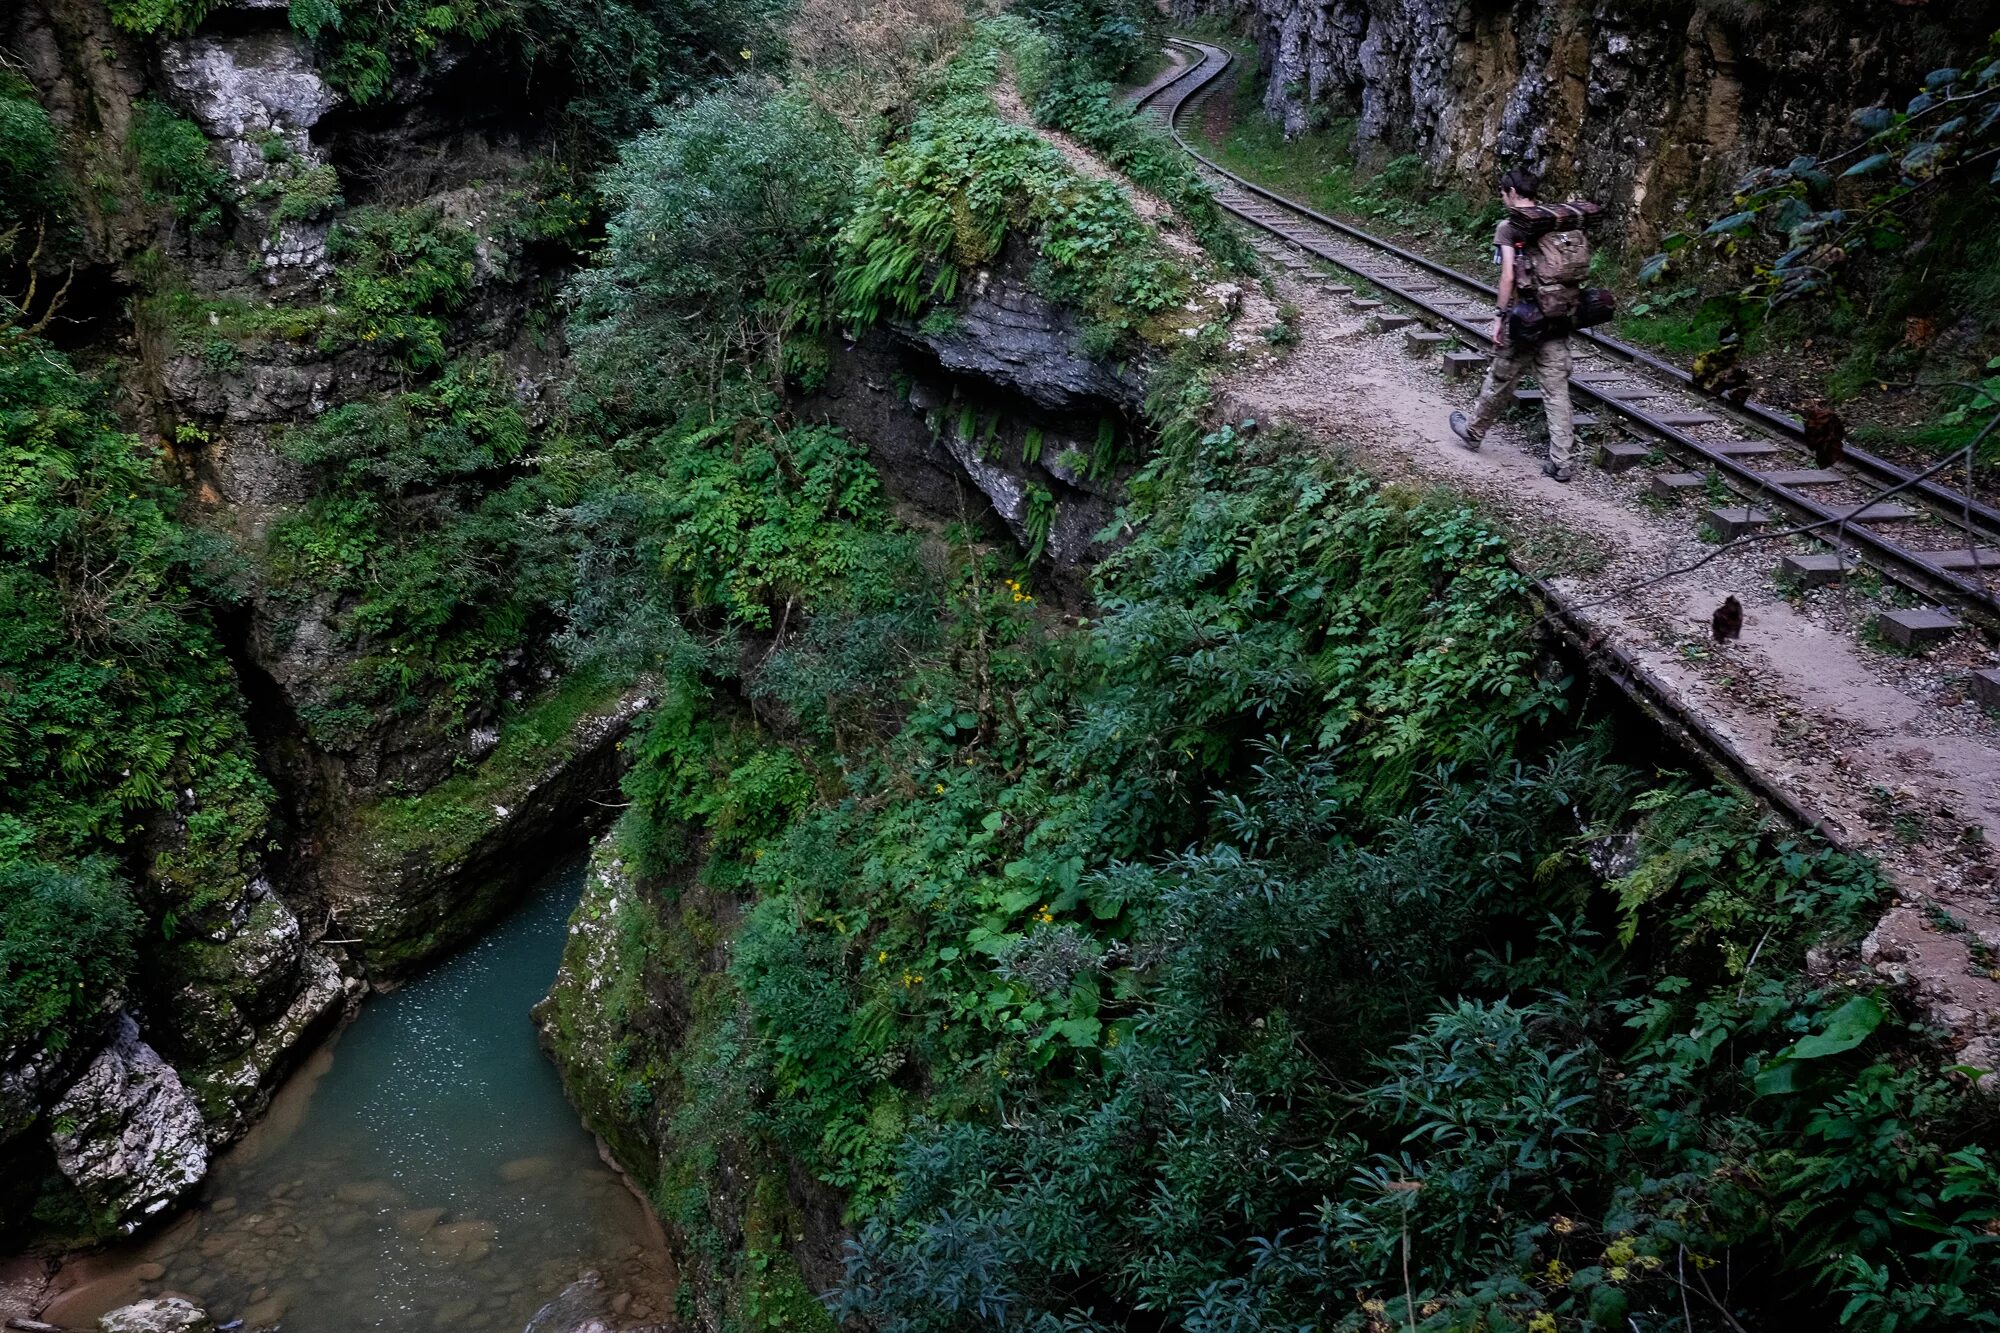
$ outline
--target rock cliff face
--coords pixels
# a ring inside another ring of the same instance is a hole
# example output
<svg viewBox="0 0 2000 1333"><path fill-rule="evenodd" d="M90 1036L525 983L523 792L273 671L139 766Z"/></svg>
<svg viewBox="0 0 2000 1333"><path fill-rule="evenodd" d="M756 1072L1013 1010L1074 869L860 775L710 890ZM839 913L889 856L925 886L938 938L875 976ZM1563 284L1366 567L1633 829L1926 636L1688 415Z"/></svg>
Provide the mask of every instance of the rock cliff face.
<svg viewBox="0 0 2000 1333"><path fill-rule="evenodd" d="M159 1215L204 1173L209 1150L232 1140L255 1119L295 1060L379 974L406 968L462 941L547 861L586 836L588 801L610 777L629 708L586 728L580 743L509 755L507 774L481 783L484 760L506 746L492 716L475 717L453 733L422 717L375 717L346 745L323 744L304 723L367 647L333 625L340 598L300 599L258 573L266 532L306 498L301 468L277 447L281 434L334 408L407 388L408 368L329 314L342 292L328 237L364 208L421 212L468 239L467 296L439 322L446 353L487 359L531 419L560 363L561 347L526 327L560 274L497 235L524 193L519 181L556 131L507 98L454 102L412 78L360 117L324 76L279 2L219 3L193 32L138 37L114 24L105 0L24 0L0 7L0 51L32 87L61 134L77 199L73 290L60 329L79 357L118 381L123 424L162 445L188 485L191 515L236 546L249 575L244 606L225 622L269 776L281 794L269 861L242 883L203 885L196 903L176 902L140 883L140 899L173 921L149 926L139 974L107 1001L104 1036L60 1051L0 1049L0 1240L18 1240L51 1189L74 1193L56 1214L127 1228ZM170 114L198 128L226 202L215 227L187 224L142 178L132 132L147 114ZM412 801L455 774L487 801L446 800L405 815L453 820L450 839L413 837L382 850L383 800ZM525 707L554 683L518 662L503 687ZM169 849L182 831L163 818L149 841ZM351 920L382 937L338 945ZM463 77L479 78L477 53L461 58Z"/></svg>
<svg viewBox="0 0 2000 1333"><path fill-rule="evenodd" d="M1265 109L1294 133L1329 115L1356 117L1358 143L1382 155L1416 153L1443 178L1483 185L1501 164L1524 162L1543 170L1557 188L1601 199L1618 211L1635 241L1646 242L1671 219L1717 198L1749 163L1786 160L1840 139L1850 109L1884 98L1901 99L1928 68L1975 48L1992 28L1991 7L1963 0L1907 5L1838 0L1789 5L1723 0L1226 0L1176 0L1181 18L1215 11L1242 17L1260 48Z"/></svg>

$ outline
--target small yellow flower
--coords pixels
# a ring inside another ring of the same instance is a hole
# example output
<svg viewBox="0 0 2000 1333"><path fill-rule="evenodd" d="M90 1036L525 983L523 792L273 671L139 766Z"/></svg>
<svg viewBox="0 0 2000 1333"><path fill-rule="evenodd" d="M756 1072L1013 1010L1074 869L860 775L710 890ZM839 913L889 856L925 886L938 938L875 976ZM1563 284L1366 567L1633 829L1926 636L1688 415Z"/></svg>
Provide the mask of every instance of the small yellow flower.
<svg viewBox="0 0 2000 1333"><path fill-rule="evenodd" d="M885 949L878 952L877 960L878 964L886 962L887 954Z"/></svg>
<svg viewBox="0 0 2000 1333"><path fill-rule="evenodd" d="M748 48L744 48L739 53L740 57L745 61L749 61L753 59L753 52Z"/></svg>
<svg viewBox="0 0 2000 1333"><path fill-rule="evenodd" d="M945 786L941 782L936 784L935 783L934 791L939 794L942 794L945 790Z"/></svg>

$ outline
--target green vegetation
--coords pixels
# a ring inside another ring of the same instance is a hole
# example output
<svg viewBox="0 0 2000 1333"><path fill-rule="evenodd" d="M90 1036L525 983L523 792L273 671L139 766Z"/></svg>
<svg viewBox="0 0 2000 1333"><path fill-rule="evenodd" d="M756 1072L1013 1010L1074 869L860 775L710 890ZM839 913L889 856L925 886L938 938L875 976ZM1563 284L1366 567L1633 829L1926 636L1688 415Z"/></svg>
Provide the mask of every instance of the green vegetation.
<svg viewBox="0 0 2000 1333"><path fill-rule="evenodd" d="M1697 285L1708 297L1699 314L1724 349L1776 325L1798 342L1824 338L1848 350L1826 379L1826 396L1839 403L1896 386L1918 391L1926 420L1873 429L1873 438L1938 453L1964 448L2000 404L1994 301L2000 294L2000 243L1991 224L1992 160L2000 150L2000 31L1981 50L1931 72L1900 111L1886 104L1860 108L1850 117L1855 139L1843 151L1757 168L1740 181L1728 210L1696 231L1670 233L1637 272L1641 282ZM1989 439L1977 461L1988 470L2000 456L2000 440Z"/></svg>
<svg viewBox="0 0 2000 1333"><path fill-rule="evenodd" d="M380 343L410 371L441 370L446 360L447 318L461 308L472 290L476 239L468 225L448 219L433 207L402 209L366 208L347 214L329 236L328 253L338 276L337 304L345 335L359 342Z"/></svg>
<svg viewBox="0 0 2000 1333"><path fill-rule="evenodd" d="M10 325L0 327L0 606L0 784L8 793L0 818L0 863L17 867L7 889L8 939L21 942L8 956L6 985L34 994L52 974L88 981L87 994L54 992L25 1001L49 1043L60 1045L130 962L130 927L120 875L143 881L163 909L187 912L232 896L255 870L270 794L254 763L232 672L200 600L217 589L203 574L213 554L172 516L178 498L150 449L112 424L104 397L54 350ZM79 913L101 916L100 930L64 926ZM22 1002L5 1001L10 1026Z"/></svg>
<svg viewBox="0 0 2000 1333"><path fill-rule="evenodd" d="M175 218L197 234L219 229L232 196L228 175L213 161L208 141L198 125L156 102L142 101L135 107L129 142L136 161L146 204L169 207Z"/></svg>
<svg viewBox="0 0 2000 1333"><path fill-rule="evenodd" d="M1400 1322L1406 1294L1429 1327L1678 1314L1684 1293L1715 1312L1854 1308L1859 1326L1970 1317L1992 1297L1975 1257L2000 1189L1975 1107L1945 1082L1875 998L1804 976L1804 950L1864 930L1883 888L1866 864L1774 836L1734 797L1647 778L1567 720L1566 686L1540 670L1521 633L1529 613L1497 539L1463 510L1386 491L1285 441L1220 432L1155 464L1134 488L1139 537L1103 571L1101 620L1084 635L1053 634L1027 596L968 545L909 582L887 621L874 601L824 604L808 635L735 683L737 657L683 654L674 697L640 743L621 839L647 873L748 899L729 980L674 1065L650 1067L627 1117L669 1107L659 1204L694 1236L728 1234L701 1161L795 1161L847 1196L860 1236L841 1295L846 1310L898 1329L983 1327L976 1309L1008 1309L1007 1327L1084 1317L1069 1292L1092 1290L1096 1320L1139 1309L1258 1326ZM746 692L796 725L776 734L727 707ZM646 936L679 934L670 889Z"/></svg>
<svg viewBox="0 0 2000 1333"><path fill-rule="evenodd" d="M1083 310L1106 329L1164 344L1171 335L1170 313L1186 299L1190 275L1163 247L1114 182L1081 176L1038 134L1000 118L988 92L998 73L1000 51L990 40L976 41L954 62L936 103L918 117L905 140L889 147L863 178L860 201L841 235L842 264L835 281L842 319L865 325L888 315L908 316L955 297L964 270L996 261L1011 230L1019 229L1040 254L1042 284L1051 295Z"/></svg>
<svg viewBox="0 0 2000 1333"><path fill-rule="evenodd" d="M1076 136L1132 181L1170 204L1177 219L1189 227L1214 259L1241 268L1254 267L1252 255L1184 154L1153 122L1129 109L1117 95L1117 81L1141 77L1129 64L1132 51L1147 49L1143 39L1158 15L1144 7L1053 4L1027 10L1040 21L1029 22L1016 15L995 19L987 26L1014 62L1021 91L1041 123Z"/></svg>
<svg viewBox="0 0 2000 1333"><path fill-rule="evenodd" d="M427 711L437 725L451 727L491 709L510 659L558 590L546 581L555 543L527 517L556 499L562 484L525 461L532 433L493 364L454 362L434 381L390 399L342 405L286 436L281 447L309 470L314 492L306 504L273 524L263 558L275 591L303 607L330 594L343 600L332 625L363 649L332 694L309 710L308 724L325 744L347 744L383 717Z"/></svg>
<svg viewBox="0 0 2000 1333"><path fill-rule="evenodd" d="M105 998L117 992L134 960L133 942L140 919L127 890L101 861L85 860L70 868L11 858L0 862L0 1049L21 1049L37 1043L59 1051L104 1014Z"/></svg>
<svg viewBox="0 0 2000 1333"><path fill-rule="evenodd" d="M628 142L597 184L612 213L599 262L576 280L573 328L592 385L608 385L606 402L624 411L669 418L689 393L710 391L741 362L795 370L814 333L828 326L827 294L838 260L833 240L852 196L858 152L836 121L802 97L770 97L740 88L700 97L664 115L659 127Z"/></svg>
<svg viewBox="0 0 2000 1333"><path fill-rule="evenodd" d="M1811 948L1839 951L1868 927L1884 896L1869 864L1779 832L1738 799L1621 753L1529 633L1535 618L1499 538L1463 506L1380 485L1299 440L1209 428L1202 339L1159 379L1154 456L1129 484L1132 537L1098 573L1086 623L1048 616L1011 562L962 532L902 533L873 504L798 503L842 493L861 466L843 455L837 484L812 485L791 444L755 463L718 536L697 506L625 508L623 483L581 513L621 517L607 598L580 619L662 679L661 704L631 743L630 805L603 857L635 880L605 922L619 1038L582 1078L612 1140L651 1158L654 1198L686 1244L690 1271L721 1279L725 1318L761 1324L772 1305L772 1182L806 1176L844 1199L855 1233L836 1311L887 1329L1728 1326L1767 1317L1877 1329L1983 1321L1998 1293L1983 1261L2000 1178L1986 1139L1991 1114L1944 1073L1928 1035L1903 1023L1865 976L1808 971ZM1008 234L1036 242L1041 282L1130 332L1144 325L1139 269L1115 262L1066 269L1065 240L1128 242L1127 216L991 112L986 91L1007 52L1039 111L1060 116L1090 33L1121 30L1116 8L1045 11L987 27L932 89L902 134L864 163L834 261L841 318L929 317ZM816 308L774 301L779 288L705 287L698 271L716 237L790 231L799 272L823 273L830 191L787 213L752 197L700 214L701 162L750 160L809 119L763 104L721 126L712 111L668 122L616 192L601 276L585 280L587 329L630 348L700 346L719 390L684 406L671 430L648 417L666 407L586 381L614 453L669 446L674 466L646 465L673 495L738 495L741 455L782 437L765 425L789 322L809 328ZM755 337L695 340L678 326L711 309L767 321ZM742 580L764 551L841 552ZM760 485L789 501L746 534ZM687 248L659 239L661 223L696 218ZM668 987L674 1020L661 1031L648 987Z"/></svg>
<svg viewBox="0 0 2000 1333"><path fill-rule="evenodd" d="M30 85L13 71L0 68L0 257L5 257L20 243L22 231L45 225L62 213L70 202L56 132Z"/></svg>

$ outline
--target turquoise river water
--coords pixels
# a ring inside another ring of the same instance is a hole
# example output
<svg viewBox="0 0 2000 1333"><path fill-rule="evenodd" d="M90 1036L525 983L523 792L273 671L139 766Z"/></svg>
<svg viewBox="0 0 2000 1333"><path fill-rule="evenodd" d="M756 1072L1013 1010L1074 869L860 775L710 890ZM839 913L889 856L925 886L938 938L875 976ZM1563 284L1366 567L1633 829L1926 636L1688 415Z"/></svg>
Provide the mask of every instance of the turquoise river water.
<svg viewBox="0 0 2000 1333"><path fill-rule="evenodd" d="M218 1160L195 1208L163 1233L79 1264L79 1283L46 1310L42 1318L69 1327L89 1327L102 1310L145 1296L179 1292L202 1304L220 1323L242 1318L245 1330L280 1327L287 1333L350 1333L354 1330L520 1330L540 1306L587 1268L601 1272L631 1321L669 1314L673 1276L656 1223L619 1177L604 1165L537 1044L529 1013L554 977L583 869L576 864L562 871L478 943L394 992L368 1000L356 1020L284 1087L265 1122Z"/></svg>

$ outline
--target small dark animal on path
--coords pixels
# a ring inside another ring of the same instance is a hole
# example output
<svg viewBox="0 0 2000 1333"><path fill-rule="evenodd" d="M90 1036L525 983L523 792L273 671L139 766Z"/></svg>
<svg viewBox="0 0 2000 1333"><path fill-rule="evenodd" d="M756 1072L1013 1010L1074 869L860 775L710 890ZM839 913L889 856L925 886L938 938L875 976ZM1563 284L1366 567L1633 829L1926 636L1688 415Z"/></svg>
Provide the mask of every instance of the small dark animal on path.
<svg viewBox="0 0 2000 1333"><path fill-rule="evenodd" d="M1695 388L1702 393L1740 405L1747 399L1752 386L1748 373L1736 363L1740 352L1740 345L1725 342L1698 355L1693 363L1692 380Z"/></svg>
<svg viewBox="0 0 2000 1333"><path fill-rule="evenodd" d="M1740 638L1743 622L1743 612L1741 604L1733 595L1729 595L1713 614L1711 622L1714 640L1719 643Z"/></svg>
<svg viewBox="0 0 2000 1333"><path fill-rule="evenodd" d="M1843 419L1822 402L1816 400L1803 405L1802 413L1805 441L1811 450L1817 466L1824 469L1840 461L1844 454L1845 426Z"/></svg>

